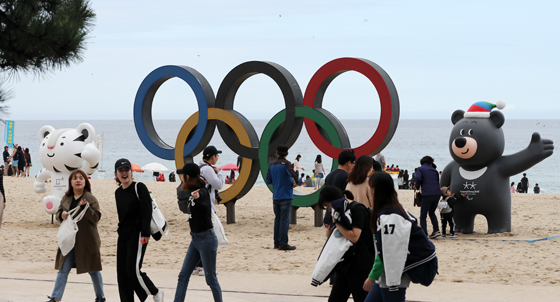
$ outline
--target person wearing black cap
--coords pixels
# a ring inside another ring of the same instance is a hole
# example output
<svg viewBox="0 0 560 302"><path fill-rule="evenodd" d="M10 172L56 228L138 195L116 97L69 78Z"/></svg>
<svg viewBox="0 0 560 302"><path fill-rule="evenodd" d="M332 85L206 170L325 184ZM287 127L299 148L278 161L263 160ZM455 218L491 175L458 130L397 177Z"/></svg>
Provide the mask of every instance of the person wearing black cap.
<svg viewBox="0 0 560 302"><path fill-rule="evenodd" d="M150 224L152 216L152 205L149 191L145 184L133 182L132 177L131 163L126 159L118 159L115 165L115 175L117 183L120 185L115 192L115 196L119 222L118 226L117 257L117 278L120 300L123 302L134 302L134 292L139 297L140 301L145 301L149 295L153 295L155 302L163 302L163 290L157 288L149 278L146 273L140 271L151 233L150 228Z"/></svg>
<svg viewBox="0 0 560 302"><path fill-rule="evenodd" d="M274 248L281 250L294 250L297 248L288 244L288 236L290 215L293 197L293 189L297 184L297 175L293 169L291 163L285 158L288 154L288 147L284 145L278 145L276 154L278 158L270 164L266 179L266 184L272 184L273 188L273 207L275 216L274 225Z"/></svg>
<svg viewBox="0 0 560 302"><path fill-rule="evenodd" d="M212 209L216 213L215 203L216 197L220 200L222 199L219 196L218 190L222 189L224 183L223 176L220 172L218 168L214 166L217 162L222 151L218 150L213 146L208 146L203 150L202 157L203 161L198 164L200 168L200 174L202 178L206 181L206 187L209 192ZM192 274L204 275L204 270L203 265L200 263L198 264Z"/></svg>
<svg viewBox="0 0 560 302"><path fill-rule="evenodd" d="M206 188L206 182L200 176L201 170L199 166L193 163L188 163L181 169L177 170L177 173L182 175L183 183L182 192L190 191L188 220L191 231L190 233L192 238L187 251L180 273L179 273L174 302L184 302L190 277L197 264L201 261L204 266L206 283L211 289L213 295L214 301L222 301L222 295L221 288L218 282L216 271L216 263L218 243L212 224L210 194Z"/></svg>
<svg viewBox="0 0 560 302"><path fill-rule="evenodd" d="M363 283L372 267L375 253L372 230L370 228L370 215L369 211L362 203L354 201L354 197L352 193L347 190L343 193L338 187L326 185L320 192L318 203L321 208L326 208L328 212L337 212L335 219L331 218L333 223L340 234L353 243L353 245L343 258L343 261L338 264L334 269L336 274L328 301L347 301L351 293L354 301L364 301L368 293L362 287ZM327 226L326 236L329 238L334 227ZM349 212L350 219L348 219L348 210Z"/></svg>

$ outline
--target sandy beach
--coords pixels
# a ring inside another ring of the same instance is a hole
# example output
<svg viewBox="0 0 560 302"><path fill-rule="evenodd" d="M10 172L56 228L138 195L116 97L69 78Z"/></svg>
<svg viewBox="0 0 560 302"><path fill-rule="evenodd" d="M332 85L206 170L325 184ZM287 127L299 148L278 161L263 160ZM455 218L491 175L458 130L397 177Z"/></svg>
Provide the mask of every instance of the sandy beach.
<svg viewBox="0 0 560 302"><path fill-rule="evenodd" d="M475 234L467 235L459 234L457 239L435 239L440 266L439 274L431 287L412 285L408 292L407 301L556 301L560 292L560 263L557 258L560 251L560 236L560 227L558 223L560 195L513 194L512 199L512 233L486 235L486 220L479 215L476 220ZM313 211L309 208L298 209L297 225L292 225L289 234L290 244L297 246L297 250L290 252L273 250L273 214L271 202L272 195L266 187L257 186L236 204L236 223L226 225L226 207L218 205L217 210L231 245L219 247L217 267L225 301L325 301L331 289L327 284L315 288L310 285L312 272L318 255L325 241L324 228L313 227ZM4 184L8 201L0 234L0 301L43 301L51 292L56 273L54 263L57 247L56 234L60 223L51 224L51 217L42 210L41 201L44 195L33 193L33 178L19 178L5 177ZM172 301L176 279L190 241L189 229L185 214L179 211L176 200L175 190L177 183L146 182L170 223L170 234L159 241L150 241L143 268L165 292L167 301ZM92 192L100 202L102 217L98 225L102 243L103 274L108 301L117 301L115 265L117 215L114 198L115 182L111 180L92 180ZM88 275L76 275L73 270L68 281L84 283L68 283L64 301L90 301L93 295ZM203 277L192 276L193 282L187 294L187 300L197 296L199 301L212 301ZM419 209L412 206L413 191L400 191L399 198L407 210L418 217Z"/></svg>

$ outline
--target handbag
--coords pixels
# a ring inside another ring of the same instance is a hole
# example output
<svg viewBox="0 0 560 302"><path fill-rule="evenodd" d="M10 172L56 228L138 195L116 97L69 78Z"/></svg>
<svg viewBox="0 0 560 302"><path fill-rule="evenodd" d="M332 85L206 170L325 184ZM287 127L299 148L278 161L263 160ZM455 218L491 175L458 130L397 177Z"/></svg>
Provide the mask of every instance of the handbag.
<svg viewBox="0 0 560 302"><path fill-rule="evenodd" d="M416 190L415 188L414 193L414 206L421 207L422 199L422 195L420 190Z"/></svg>
<svg viewBox="0 0 560 302"><path fill-rule="evenodd" d="M167 235L169 231L169 226L164 216L157 203L150 193L150 197L152 206L152 218L150 224L150 230L151 234L157 242L163 236ZM137 189L138 181L135 185L135 191L139 201L139 195Z"/></svg>
<svg viewBox="0 0 560 302"><path fill-rule="evenodd" d="M229 245L229 241L227 239L225 235L224 229L219 218L216 213L212 210L210 210L211 212L211 216L213 227L213 229L218 241L218 245Z"/></svg>
<svg viewBox="0 0 560 302"><path fill-rule="evenodd" d="M86 212L89 207L89 203L87 203L85 208L78 214L76 214L81 207L78 206L68 212L68 218L62 222L59 228L57 236L58 240L58 244L63 256L65 256L74 248L76 235L79 229L77 223L82 219Z"/></svg>
<svg viewBox="0 0 560 302"><path fill-rule="evenodd" d="M346 253L353 245L353 243L344 237L337 228L335 228L325 243L317 261L316 266L311 276L312 280L311 285L317 287L326 281L332 274L338 264L343 262Z"/></svg>

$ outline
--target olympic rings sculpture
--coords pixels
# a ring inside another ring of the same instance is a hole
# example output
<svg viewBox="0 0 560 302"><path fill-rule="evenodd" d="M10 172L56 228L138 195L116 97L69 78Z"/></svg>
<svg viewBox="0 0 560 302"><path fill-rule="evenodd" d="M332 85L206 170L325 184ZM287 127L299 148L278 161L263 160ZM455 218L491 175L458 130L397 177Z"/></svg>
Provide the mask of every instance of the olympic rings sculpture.
<svg viewBox="0 0 560 302"><path fill-rule="evenodd" d="M387 146L394 134L398 124L400 111L397 91L392 81L386 72L376 64L366 59L350 58L339 58L324 64L312 77L303 95L297 82L290 72L276 63L260 61L253 61L242 63L230 71L221 83L216 96L207 80L195 69L185 66L168 65L157 68L144 79L137 92L134 105L134 117L135 127L140 139L146 148L157 157L168 160L174 160L178 170L187 162L193 162L193 157L201 152L209 143L216 127L227 146L234 152L243 157L240 173L235 183L226 190L220 193L223 199L220 203L234 201L244 196L253 186L260 172L265 180L267 174L269 161L275 158L276 146L283 144L291 147L298 138L304 123L311 139L320 151L333 159L331 170L338 168L338 155L342 150L351 148L348 136L343 126L333 114L322 108L323 97L330 83L338 76L347 71L356 71L367 77L374 85L379 96L381 108L381 115L377 129L371 138L364 144L354 149L356 156L367 155L372 156ZM194 93L198 104L198 111L189 117L182 126L175 142L175 147L170 146L161 139L154 128L152 117L153 99L158 89L164 82L173 77L180 78L190 86ZM284 98L286 108L277 113L269 122L262 133L260 141L251 123L240 113L233 109L235 95L244 81L256 74L264 74L270 77L279 87ZM294 194L293 206L298 207L312 206L317 203L319 190L309 195Z"/></svg>

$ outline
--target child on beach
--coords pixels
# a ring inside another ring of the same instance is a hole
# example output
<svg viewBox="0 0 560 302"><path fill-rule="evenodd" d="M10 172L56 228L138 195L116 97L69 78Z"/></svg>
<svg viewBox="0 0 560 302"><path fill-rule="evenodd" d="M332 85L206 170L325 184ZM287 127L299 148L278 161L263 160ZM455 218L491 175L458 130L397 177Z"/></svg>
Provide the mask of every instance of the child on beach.
<svg viewBox="0 0 560 302"><path fill-rule="evenodd" d="M449 189L449 188L445 186L441 188L442 198L438 204L438 208L440 211L440 215L442 223L442 237L446 237L446 229L448 222L450 229L450 238L457 238L454 231L453 210L454 205L461 201L465 196L466 198L466 193L462 193L460 199L456 199Z"/></svg>
<svg viewBox="0 0 560 302"><path fill-rule="evenodd" d="M516 191L515 183L513 181L510 186L510 191L511 193L515 193Z"/></svg>

